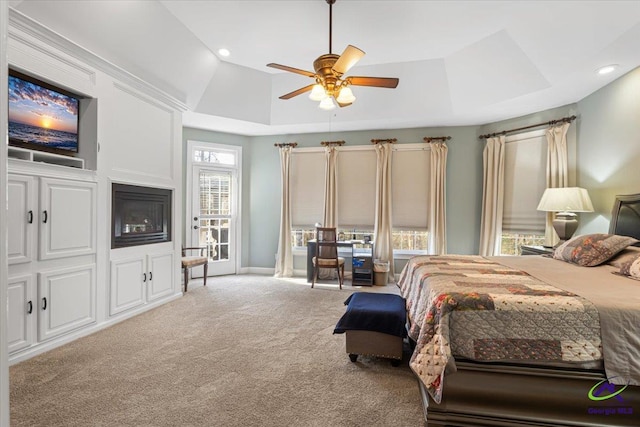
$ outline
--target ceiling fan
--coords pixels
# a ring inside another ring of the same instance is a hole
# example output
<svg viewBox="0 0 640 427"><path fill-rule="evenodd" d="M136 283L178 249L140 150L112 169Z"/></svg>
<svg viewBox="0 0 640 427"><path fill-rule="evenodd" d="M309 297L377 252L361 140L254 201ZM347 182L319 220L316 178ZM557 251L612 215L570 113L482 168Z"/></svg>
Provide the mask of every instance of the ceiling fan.
<svg viewBox="0 0 640 427"><path fill-rule="evenodd" d="M364 56L365 52L349 44L340 56L332 53L332 7L336 0L325 0L329 5L329 53L320 56L313 63L315 73L296 68L274 63L267 64L268 67L279 69L313 78L315 83L278 97L281 99L286 100L307 92L311 91L309 98L315 101L320 101L319 107L326 110L335 109L334 98L340 107L350 106L356 99L349 86L364 86L388 88L397 88L399 78L350 76L344 78L344 74Z"/></svg>

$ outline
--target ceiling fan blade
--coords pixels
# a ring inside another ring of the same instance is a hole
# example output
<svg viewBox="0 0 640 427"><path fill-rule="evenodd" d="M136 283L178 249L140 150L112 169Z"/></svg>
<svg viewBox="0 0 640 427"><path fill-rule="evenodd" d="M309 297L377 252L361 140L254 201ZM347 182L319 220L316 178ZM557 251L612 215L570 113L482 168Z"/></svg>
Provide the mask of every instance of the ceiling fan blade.
<svg viewBox="0 0 640 427"><path fill-rule="evenodd" d="M286 71L303 75L309 77L315 78L315 74L311 72L292 67L287 66L274 63L270 63L266 65L269 67L274 68Z"/></svg>
<svg viewBox="0 0 640 427"><path fill-rule="evenodd" d="M341 107L346 107L352 105L352 103L351 102L347 103L341 103L336 100L336 102L339 106L339 107L343 108Z"/></svg>
<svg viewBox="0 0 640 427"><path fill-rule="evenodd" d="M360 60L365 54L365 52L354 46L348 45L345 49L342 54L332 67L337 73L344 74Z"/></svg>
<svg viewBox="0 0 640 427"><path fill-rule="evenodd" d="M294 91L281 96L278 98L285 100L289 99L304 93L312 90L314 84L310 84L312 85L309 85Z"/></svg>
<svg viewBox="0 0 640 427"><path fill-rule="evenodd" d="M399 82L398 78L372 77L351 76L346 79L351 85L360 86L367 86L389 88L396 88Z"/></svg>

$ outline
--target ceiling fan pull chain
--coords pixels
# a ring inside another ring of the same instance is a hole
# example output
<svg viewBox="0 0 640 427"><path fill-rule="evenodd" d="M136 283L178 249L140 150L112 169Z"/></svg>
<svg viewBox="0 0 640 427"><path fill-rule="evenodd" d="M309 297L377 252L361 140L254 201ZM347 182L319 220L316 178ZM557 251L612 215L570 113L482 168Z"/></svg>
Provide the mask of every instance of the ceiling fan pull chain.
<svg viewBox="0 0 640 427"><path fill-rule="evenodd" d="M329 10L329 54L333 53L332 52L332 7L334 2L335 4L335 0L326 0L330 7Z"/></svg>

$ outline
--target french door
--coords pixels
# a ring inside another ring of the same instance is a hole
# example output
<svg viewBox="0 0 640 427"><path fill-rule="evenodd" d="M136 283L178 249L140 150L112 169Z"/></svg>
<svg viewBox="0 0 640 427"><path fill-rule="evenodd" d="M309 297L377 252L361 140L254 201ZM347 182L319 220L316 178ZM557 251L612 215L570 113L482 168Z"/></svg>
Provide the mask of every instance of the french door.
<svg viewBox="0 0 640 427"><path fill-rule="evenodd" d="M195 165L192 169L191 193L192 205L190 222L192 247L205 247L209 259L208 272L210 276L230 274L236 274L236 233L237 199L238 190L237 185L237 170ZM194 269L193 275L202 277L203 268Z"/></svg>

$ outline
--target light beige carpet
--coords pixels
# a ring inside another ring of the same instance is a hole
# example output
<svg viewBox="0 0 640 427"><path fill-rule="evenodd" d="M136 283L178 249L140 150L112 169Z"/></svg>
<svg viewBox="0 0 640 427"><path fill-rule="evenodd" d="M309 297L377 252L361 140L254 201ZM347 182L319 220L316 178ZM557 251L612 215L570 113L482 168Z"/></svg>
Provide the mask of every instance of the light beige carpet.
<svg viewBox="0 0 640 427"><path fill-rule="evenodd" d="M343 302L354 290L395 292L395 286L358 289L347 286L341 291L334 285L319 285L315 288L265 276L245 275L209 279L206 288L191 282L189 291L183 298L11 367L11 426L421 426L423 417L416 379L408 367L407 354L401 366L394 369L387 360L361 357L352 364L345 352L345 336L332 334L335 324L345 309Z"/></svg>

